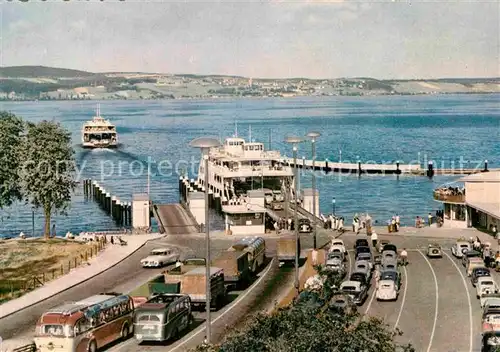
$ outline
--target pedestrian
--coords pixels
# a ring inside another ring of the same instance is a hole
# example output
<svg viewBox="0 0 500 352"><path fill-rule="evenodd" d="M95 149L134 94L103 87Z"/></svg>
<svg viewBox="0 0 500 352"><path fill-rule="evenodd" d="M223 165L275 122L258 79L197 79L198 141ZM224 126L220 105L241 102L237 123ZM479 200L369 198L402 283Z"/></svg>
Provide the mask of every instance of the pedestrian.
<svg viewBox="0 0 500 352"><path fill-rule="evenodd" d="M393 215L391 222L391 224L392 232L396 232L397 231L396 228L396 221L394 216Z"/></svg>
<svg viewBox="0 0 500 352"><path fill-rule="evenodd" d="M313 266L317 265L318 257L318 253L317 249L313 249L312 254L312 260Z"/></svg>
<svg viewBox="0 0 500 352"><path fill-rule="evenodd" d="M110 241L110 242L113 246L114 242L114 236L111 236Z"/></svg>
<svg viewBox="0 0 500 352"><path fill-rule="evenodd" d="M432 215L429 211L428 216L428 225L431 226L432 224Z"/></svg>
<svg viewBox="0 0 500 352"><path fill-rule="evenodd" d="M396 222L396 228L397 226L396 230L399 231L400 225L400 217L397 213L395 218Z"/></svg>
<svg viewBox="0 0 500 352"><path fill-rule="evenodd" d="M376 232L372 232L371 237L372 244L374 248L376 248L378 239L378 234L377 236Z"/></svg>
<svg viewBox="0 0 500 352"><path fill-rule="evenodd" d="M357 234L355 235L359 234L360 226L360 224L358 214L355 214L353 221L353 231Z"/></svg>
<svg viewBox="0 0 500 352"><path fill-rule="evenodd" d="M491 256L490 248L488 247L486 247L483 252L483 254L485 265L488 268L490 266Z"/></svg>
<svg viewBox="0 0 500 352"><path fill-rule="evenodd" d="M386 224L387 223L388 232L390 233L392 232L391 229L392 231L391 226L391 220L387 220Z"/></svg>

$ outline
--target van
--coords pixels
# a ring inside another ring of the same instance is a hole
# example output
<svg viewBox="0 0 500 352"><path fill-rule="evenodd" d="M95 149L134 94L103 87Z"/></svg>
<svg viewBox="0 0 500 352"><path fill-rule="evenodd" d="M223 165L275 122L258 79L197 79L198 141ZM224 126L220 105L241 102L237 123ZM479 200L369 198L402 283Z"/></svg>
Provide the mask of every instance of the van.
<svg viewBox="0 0 500 352"><path fill-rule="evenodd" d="M466 268L467 276L469 276L470 277L474 268L483 267L485 267L485 264L483 259L482 258L474 257L469 257L467 263Z"/></svg>

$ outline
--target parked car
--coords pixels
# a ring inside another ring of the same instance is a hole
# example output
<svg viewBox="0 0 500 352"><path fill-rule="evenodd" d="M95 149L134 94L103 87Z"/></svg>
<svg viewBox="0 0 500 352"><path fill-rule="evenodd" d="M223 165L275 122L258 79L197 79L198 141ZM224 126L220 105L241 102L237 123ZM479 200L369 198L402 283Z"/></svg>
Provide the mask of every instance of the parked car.
<svg viewBox="0 0 500 352"><path fill-rule="evenodd" d="M370 266L370 270L373 270L374 266L373 257L371 253L364 253L362 252L357 255L355 259L357 261L366 261L368 262Z"/></svg>
<svg viewBox="0 0 500 352"><path fill-rule="evenodd" d="M387 240L380 240L379 242L378 240L377 246L377 250L380 254L381 253L385 245L389 244L391 242Z"/></svg>
<svg viewBox="0 0 500 352"><path fill-rule="evenodd" d="M386 251L393 251L397 253L397 249L396 245L389 243L388 243L383 246L382 253Z"/></svg>
<svg viewBox="0 0 500 352"><path fill-rule="evenodd" d="M312 232L312 228L310 220L306 218L302 218L304 219L299 219L298 222L299 226L298 227L300 233L310 233ZM276 204L280 204L281 206L281 202Z"/></svg>
<svg viewBox="0 0 500 352"><path fill-rule="evenodd" d="M335 272L343 278L346 274L346 268L345 264L340 257L336 256L335 257L327 259L325 267L327 269Z"/></svg>
<svg viewBox="0 0 500 352"><path fill-rule="evenodd" d="M355 257L356 257L361 253L371 253L371 251L370 247L366 246L357 246L355 250Z"/></svg>
<svg viewBox="0 0 500 352"><path fill-rule="evenodd" d="M346 254L347 254L347 250L343 241L344 240L338 239L333 239L330 244L330 249L333 248L339 248Z"/></svg>
<svg viewBox="0 0 500 352"><path fill-rule="evenodd" d="M398 264L397 259L386 259L385 261L381 263L380 272L389 271L398 271Z"/></svg>
<svg viewBox="0 0 500 352"><path fill-rule="evenodd" d="M477 268L486 268L486 266L483 259L478 257L470 257L472 258L468 258L466 269L467 276L469 277L471 276L474 269Z"/></svg>
<svg viewBox="0 0 500 352"><path fill-rule="evenodd" d="M169 248L158 248L151 251L149 256L141 260L141 263L144 268L157 268L162 267L166 265L175 263L179 260L180 256L179 252Z"/></svg>
<svg viewBox="0 0 500 352"><path fill-rule="evenodd" d="M481 306L481 308L485 311L489 309L500 309L500 294L496 293L498 294L494 294L486 295L480 298Z"/></svg>
<svg viewBox="0 0 500 352"><path fill-rule="evenodd" d="M340 291L345 294L349 295L355 304L360 305L366 300L368 293L368 286L363 284L358 281L352 281L344 281L340 286Z"/></svg>
<svg viewBox="0 0 500 352"><path fill-rule="evenodd" d="M399 291L401 287L401 274L399 271L391 269L392 268L386 268L385 270L381 272L379 279L379 281L383 281L390 280L394 282L396 290L399 292Z"/></svg>
<svg viewBox="0 0 500 352"><path fill-rule="evenodd" d="M484 296L488 296L492 294L498 294L499 290L499 289L496 283L492 277L484 276L480 277L478 277L476 283L476 297L479 299Z"/></svg>
<svg viewBox="0 0 500 352"><path fill-rule="evenodd" d="M474 250L466 250L468 251L463 251L461 259L462 265L465 267L467 264L469 258L482 258L482 253Z"/></svg>
<svg viewBox="0 0 500 352"><path fill-rule="evenodd" d="M371 272L372 274L370 263L367 261L356 261L354 265L353 273L362 273L367 277L367 281L370 281L371 277Z"/></svg>
<svg viewBox="0 0 500 352"><path fill-rule="evenodd" d="M279 190L273 190L272 193L273 193L274 201L278 202L282 202L284 201L284 197L281 191Z"/></svg>
<svg viewBox="0 0 500 352"><path fill-rule="evenodd" d="M370 279L368 275L368 274L361 272L355 272L351 274L349 278L349 281L356 281L362 283L363 285L368 286L370 285Z"/></svg>
<svg viewBox="0 0 500 352"><path fill-rule="evenodd" d="M376 297L377 301L386 301L397 300L398 296L398 290L394 281L390 280L379 280L376 292Z"/></svg>
<svg viewBox="0 0 500 352"><path fill-rule="evenodd" d="M471 283L475 288L479 277L491 277L491 274L488 268L484 267L477 267L472 270L471 279Z"/></svg>
<svg viewBox="0 0 500 352"><path fill-rule="evenodd" d="M326 261L336 258L338 258L342 261L345 261L346 259L346 258L343 252L340 251L342 250L337 249L336 251L335 249L327 253L326 257Z"/></svg>
<svg viewBox="0 0 500 352"><path fill-rule="evenodd" d="M330 301L330 305L338 308L343 309L348 312L352 312L355 304L350 296L346 294L335 294Z"/></svg>
<svg viewBox="0 0 500 352"><path fill-rule="evenodd" d="M427 256L430 258L442 258L442 250L440 245L438 244L432 243L434 244L429 244L427 250Z"/></svg>
<svg viewBox="0 0 500 352"><path fill-rule="evenodd" d="M355 241L354 248L356 249L358 247L369 247L369 243L367 239L358 239Z"/></svg>
<svg viewBox="0 0 500 352"><path fill-rule="evenodd" d="M397 265L398 256L397 252L393 251L384 251L381 256L380 258L380 262L382 266L387 262L395 262Z"/></svg>
<svg viewBox="0 0 500 352"><path fill-rule="evenodd" d="M472 249L472 247L470 243L466 241L458 241L452 246L451 251L454 256L458 258L462 258L464 250L465 251L473 250Z"/></svg>

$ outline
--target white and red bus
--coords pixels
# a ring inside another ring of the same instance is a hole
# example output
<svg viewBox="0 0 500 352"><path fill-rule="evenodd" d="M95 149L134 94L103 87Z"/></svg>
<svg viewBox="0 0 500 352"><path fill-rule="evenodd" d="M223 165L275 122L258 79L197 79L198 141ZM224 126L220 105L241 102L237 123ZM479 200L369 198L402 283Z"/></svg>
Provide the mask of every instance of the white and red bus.
<svg viewBox="0 0 500 352"><path fill-rule="evenodd" d="M125 339L132 335L133 329L134 302L131 296L111 293L95 295L80 301L63 304L47 311L39 319L36 326L35 343L38 351L43 352L71 351L78 352L93 352L121 338Z"/></svg>

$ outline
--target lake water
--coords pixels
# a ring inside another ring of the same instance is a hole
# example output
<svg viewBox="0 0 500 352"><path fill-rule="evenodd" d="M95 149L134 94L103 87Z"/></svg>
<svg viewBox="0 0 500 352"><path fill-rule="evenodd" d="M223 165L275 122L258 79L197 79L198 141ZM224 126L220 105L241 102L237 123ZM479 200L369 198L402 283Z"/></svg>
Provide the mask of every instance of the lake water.
<svg viewBox="0 0 500 352"><path fill-rule="evenodd" d="M343 161L421 163L424 168L431 159L437 167L458 167L461 161L466 166L474 167L488 159L490 167L500 167L500 130L499 95L446 95L440 96L332 97L314 97L279 99L137 101L101 101L101 114L117 125L121 147L117 150L99 150L85 151L79 148L81 125L92 117L96 106L96 101L80 101L0 103L0 109L10 111L30 121L38 121L46 119L58 121L72 132L81 178L97 179L110 193L130 202L132 194L146 192L148 159L151 166L151 197L154 202L169 203L178 201L178 176L185 168L193 178L197 170L199 151L188 147L189 140L201 136L227 137L234 134L236 122L239 135L248 138L250 125L253 139L291 156L291 147L282 142L286 135L303 135L312 129L323 133L317 143L318 160ZM458 176L436 176L432 180L421 176L394 176L317 174L321 212L332 213L332 199L335 198L336 212L346 217L348 224L355 212L369 212L378 222L384 222L394 214L399 212L403 223L411 224L416 215L424 215L439 208L439 204L432 200L432 190L439 185L457 180ZM95 203L85 200L79 188L67 216L58 215L54 219L58 233L115 229L116 225ZM31 233L31 207L19 205L1 212L0 233ZM306 143L299 146L298 157L311 157L311 145ZM35 211L35 230L40 231L43 225L42 211ZM302 186L310 186L310 174L306 173L302 178Z"/></svg>

